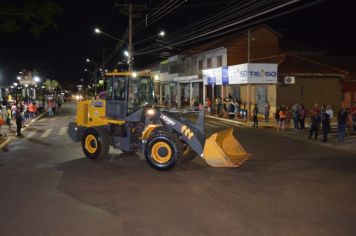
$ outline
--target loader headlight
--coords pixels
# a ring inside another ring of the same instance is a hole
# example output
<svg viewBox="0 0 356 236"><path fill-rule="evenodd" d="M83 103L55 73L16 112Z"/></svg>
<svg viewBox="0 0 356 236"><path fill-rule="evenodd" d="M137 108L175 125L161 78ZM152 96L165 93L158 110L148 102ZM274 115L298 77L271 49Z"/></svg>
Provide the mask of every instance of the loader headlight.
<svg viewBox="0 0 356 236"><path fill-rule="evenodd" d="M153 109L149 109L146 111L146 115L151 116L153 116L155 114L155 110Z"/></svg>

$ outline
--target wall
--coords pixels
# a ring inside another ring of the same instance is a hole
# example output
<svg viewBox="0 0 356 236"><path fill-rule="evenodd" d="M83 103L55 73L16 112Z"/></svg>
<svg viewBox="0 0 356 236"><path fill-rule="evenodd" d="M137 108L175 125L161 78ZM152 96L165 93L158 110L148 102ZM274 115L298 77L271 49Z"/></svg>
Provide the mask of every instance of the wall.
<svg viewBox="0 0 356 236"><path fill-rule="evenodd" d="M316 78L296 77L295 84L291 85L279 85L277 89L277 104L290 106L294 105L298 101L305 105L308 112L313 108L315 103L321 104L331 105L332 109L335 111L339 110L341 102L342 92L342 86L339 78ZM301 94L301 86L303 86L303 97Z"/></svg>
<svg viewBox="0 0 356 236"><path fill-rule="evenodd" d="M280 50L279 49L279 40L278 36L267 28L260 27L251 31L250 36L250 59L264 57L279 54ZM242 33L239 37L236 37L236 39L231 41L227 46L227 61L228 65L233 65L246 63L248 60L248 30L246 33Z"/></svg>

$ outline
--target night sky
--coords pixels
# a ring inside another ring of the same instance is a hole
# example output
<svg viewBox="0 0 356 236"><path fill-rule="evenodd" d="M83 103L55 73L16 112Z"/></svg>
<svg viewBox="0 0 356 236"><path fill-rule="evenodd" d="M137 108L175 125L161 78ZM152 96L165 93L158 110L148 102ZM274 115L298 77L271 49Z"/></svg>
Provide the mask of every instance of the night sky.
<svg viewBox="0 0 356 236"><path fill-rule="evenodd" d="M93 65L86 65L84 61L87 57L100 63L104 52L104 56L113 50L116 41L93 34L93 30L97 26L107 33L120 37L127 29L127 17L121 14L118 8L114 6L115 2L125 3L126 1L113 1L109 0L103 1L64 1L58 1L63 10L62 14L56 17L57 29L48 29L39 37L32 36L24 26L20 32L1 34L0 39L0 85L4 86L14 82L18 72L23 69L37 70L45 80L47 78L59 80L63 85L78 84L81 78L87 79L88 75L83 72L84 68L93 69ZM334 0L324 2L315 6L271 20L264 22L280 33L287 39L323 48L335 54L350 55L356 55L356 42L353 23L351 22L354 12L350 1L340 1ZM203 17L214 13L218 6L202 7L198 10L195 6L202 6L198 4L218 2L214 0L197 1L189 0L184 9L179 7L147 28L142 30L134 35L135 40L140 40L146 36L151 36L163 28L169 34ZM139 67L161 58L151 59L154 57L145 55L135 57L135 65ZM151 8L157 7L161 1L135 1L136 4L146 4ZM111 65L121 60L122 48L113 59ZM141 18L137 18L135 22L141 21L145 14L141 12ZM219 1L220 7L224 6L224 1ZM7 1L0 1L1 5ZM190 8L188 4L194 4ZM148 46L143 44L139 47Z"/></svg>

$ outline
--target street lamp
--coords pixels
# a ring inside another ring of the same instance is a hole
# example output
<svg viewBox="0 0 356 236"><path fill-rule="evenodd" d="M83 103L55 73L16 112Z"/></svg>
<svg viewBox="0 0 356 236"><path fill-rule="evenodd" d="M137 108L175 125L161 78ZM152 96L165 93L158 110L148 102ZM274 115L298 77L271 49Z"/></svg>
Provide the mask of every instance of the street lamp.
<svg viewBox="0 0 356 236"><path fill-rule="evenodd" d="M117 41L124 44L128 47L129 55L128 62L129 72L133 71L132 70L132 61L133 61L131 57L132 57L132 42L128 43L119 38L109 34L105 32L104 32L98 28L95 28L94 31L97 34L101 34L107 37Z"/></svg>
<svg viewBox="0 0 356 236"><path fill-rule="evenodd" d="M35 76L34 79L35 82L37 83L41 81L41 79L37 76Z"/></svg>
<svg viewBox="0 0 356 236"><path fill-rule="evenodd" d="M17 76L17 80L21 80L21 77L19 76Z"/></svg>
<svg viewBox="0 0 356 236"><path fill-rule="evenodd" d="M101 34L115 40L120 42L126 45L127 46L129 46L128 43L116 37L105 32L104 32L98 28L95 28L94 31L96 34Z"/></svg>

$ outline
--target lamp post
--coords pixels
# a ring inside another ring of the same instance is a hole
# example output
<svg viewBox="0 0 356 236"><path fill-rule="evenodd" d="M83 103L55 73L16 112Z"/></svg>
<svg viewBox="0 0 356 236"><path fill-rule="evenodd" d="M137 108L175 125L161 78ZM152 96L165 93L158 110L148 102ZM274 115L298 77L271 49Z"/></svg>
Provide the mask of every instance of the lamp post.
<svg viewBox="0 0 356 236"><path fill-rule="evenodd" d="M130 39L129 43L128 43L120 39L119 38L109 34L105 32L104 32L98 28L95 28L94 31L97 34L101 34L107 37L117 41L126 45L128 49L127 58L128 56L128 71L131 72L132 72L132 67L133 62L132 64L133 55L133 46L131 41Z"/></svg>

